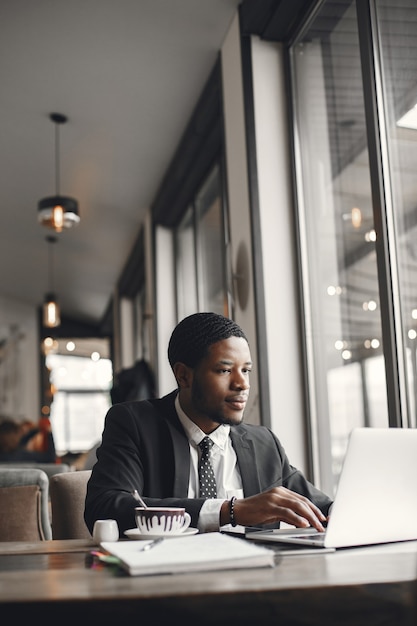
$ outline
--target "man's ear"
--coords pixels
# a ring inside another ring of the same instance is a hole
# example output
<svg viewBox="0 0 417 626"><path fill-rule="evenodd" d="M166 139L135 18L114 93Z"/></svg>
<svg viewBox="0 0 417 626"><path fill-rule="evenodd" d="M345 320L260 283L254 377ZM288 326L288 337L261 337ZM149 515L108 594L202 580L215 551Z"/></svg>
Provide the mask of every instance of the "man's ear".
<svg viewBox="0 0 417 626"><path fill-rule="evenodd" d="M191 387L193 370L182 362L178 362L174 364L173 369L174 375L176 379L177 383L180 388L187 388Z"/></svg>

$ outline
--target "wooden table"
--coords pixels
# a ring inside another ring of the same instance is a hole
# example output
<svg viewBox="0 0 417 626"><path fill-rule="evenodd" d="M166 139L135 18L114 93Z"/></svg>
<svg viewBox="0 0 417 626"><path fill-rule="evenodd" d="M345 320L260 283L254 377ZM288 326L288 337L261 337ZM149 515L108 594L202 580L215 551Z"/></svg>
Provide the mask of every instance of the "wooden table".
<svg viewBox="0 0 417 626"><path fill-rule="evenodd" d="M0 543L0 620L6 624L5 618L13 619L13 623L27 623L44 626L61 623L122 626L126 624L173 625L247 626L328 624L332 626L380 624L398 626L415 624L414 606L417 596L417 541L377 547L341 550L331 554L279 557L275 568L221 571L159 576L129 577L116 567L94 563L89 551L95 544L84 541L70 540L39 542L35 544L15 543Z"/></svg>

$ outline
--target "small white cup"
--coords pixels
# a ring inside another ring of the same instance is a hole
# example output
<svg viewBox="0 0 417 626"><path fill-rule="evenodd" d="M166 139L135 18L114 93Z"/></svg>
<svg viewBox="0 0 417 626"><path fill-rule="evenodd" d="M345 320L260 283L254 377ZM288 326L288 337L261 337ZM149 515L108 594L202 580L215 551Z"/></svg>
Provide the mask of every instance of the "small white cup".
<svg viewBox="0 0 417 626"><path fill-rule="evenodd" d="M119 531L117 522L113 519L106 519L102 520L96 520L93 530L93 538L96 543L100 543L106 541L112 542L113 541L118 541L119 537Z"/></svg>
<svg viewBox="0 0 417 626"><path fill-rule="evenodd" d="M186 512L184 508L164 507L135 507L135 514L136 524L141 534L156 535L166 535L182 533L189 527L191 520L190 515Z"/></svg>

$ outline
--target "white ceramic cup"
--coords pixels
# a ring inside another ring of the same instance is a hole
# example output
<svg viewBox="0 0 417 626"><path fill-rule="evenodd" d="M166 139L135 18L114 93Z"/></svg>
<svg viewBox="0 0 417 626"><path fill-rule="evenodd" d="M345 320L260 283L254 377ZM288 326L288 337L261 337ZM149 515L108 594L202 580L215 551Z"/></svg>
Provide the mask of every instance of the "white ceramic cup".
<svg viewBox="0 0 417 626"><path fill-rule="evenodd" d="M105 519L101 520L96 520L93 529L93 538L96 543L100 543L106 541L118 541L119 537L119 531L117 522L113 519Z"/></svg>
<svg viewBox="0 0 417 626"><path fill-rule="evenodd" d="M154 535L162 535L177 534L183 532L189 527L191 520L190 515L186 512L184 508L168 507L135 507L135 514L136 524L141 534Z"/></svg>

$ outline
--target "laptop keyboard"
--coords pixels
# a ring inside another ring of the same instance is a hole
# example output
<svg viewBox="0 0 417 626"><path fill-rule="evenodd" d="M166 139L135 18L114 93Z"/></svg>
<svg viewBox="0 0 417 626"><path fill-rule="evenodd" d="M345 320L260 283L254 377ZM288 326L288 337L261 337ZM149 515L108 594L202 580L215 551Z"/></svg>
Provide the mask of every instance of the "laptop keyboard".
<svg viewBox="0 0 417 626"><path fill-rule="evenodd" d="M310 535L306 534L296 535L291 535L291 538L296 538L294 539L310 542L313 540L318 543L324 544L325 536L325 532L318 532Z"/></svg>

